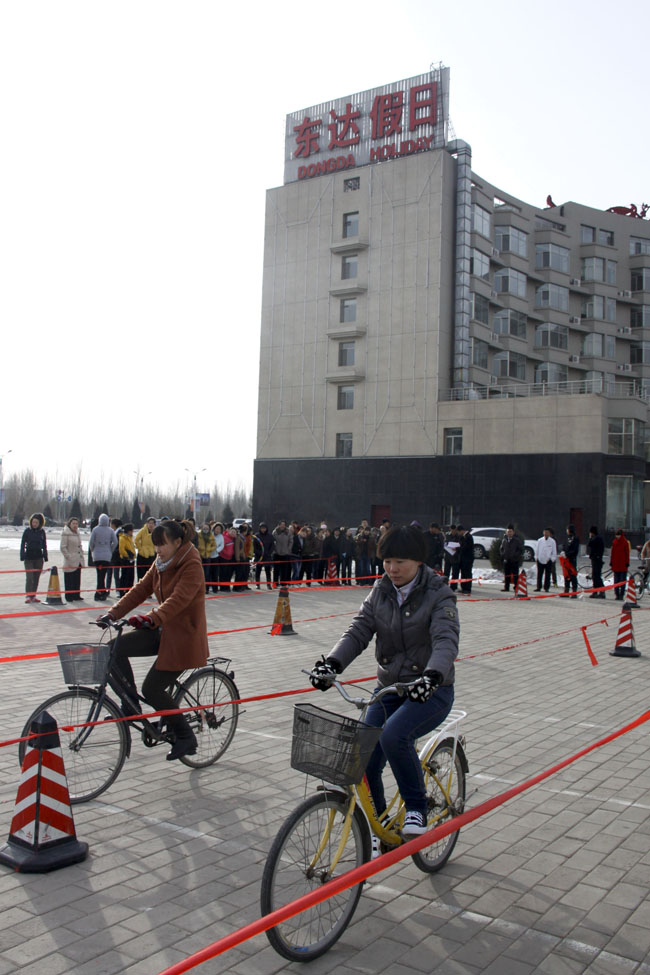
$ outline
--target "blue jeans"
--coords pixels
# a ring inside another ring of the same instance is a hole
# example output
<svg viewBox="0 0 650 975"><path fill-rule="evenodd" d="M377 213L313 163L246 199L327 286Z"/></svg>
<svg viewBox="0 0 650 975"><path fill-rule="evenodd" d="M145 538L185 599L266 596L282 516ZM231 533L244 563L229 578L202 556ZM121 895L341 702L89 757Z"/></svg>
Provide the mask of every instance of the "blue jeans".
<svg viewBox="0 0 650 975"><path fill-rule="evenodd" d="M383 727L382 735L372 754L366 770L366 775L377 814L381 816L386 807L382 777L382 772L388 760L407 810L420 812L426 817L427 810L424 778L415 745L417 739L440 725L451 711L454 699L454 686L440 686L427 702L421 703L393 694L388 695L378 702L371 704L365 716L365 723L374 727Z"/></svg>

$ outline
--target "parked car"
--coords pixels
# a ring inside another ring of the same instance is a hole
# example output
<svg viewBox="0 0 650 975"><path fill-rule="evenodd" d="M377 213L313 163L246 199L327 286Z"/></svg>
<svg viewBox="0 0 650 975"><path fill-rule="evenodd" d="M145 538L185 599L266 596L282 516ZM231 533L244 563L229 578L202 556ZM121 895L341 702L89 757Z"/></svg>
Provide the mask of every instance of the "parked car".
<svg viewBox="0 0 650 975"><path fill-rule="evenodd" d="M233 527L237 530L242 524L246 523L252 527L252 519L240 517L233 520Z"/></svg>
<svg viewBox="0 0 650 975"><path fill-rule="evenodd" d="M505 534L506 528L490 527L471 528L471 533L474 540L474 557L477 559L483 559L488 557L489 550L495 538L502 538ZM534 561L536 557L537 545L537 540L525 539L524 544L524 561Z"/></svg>

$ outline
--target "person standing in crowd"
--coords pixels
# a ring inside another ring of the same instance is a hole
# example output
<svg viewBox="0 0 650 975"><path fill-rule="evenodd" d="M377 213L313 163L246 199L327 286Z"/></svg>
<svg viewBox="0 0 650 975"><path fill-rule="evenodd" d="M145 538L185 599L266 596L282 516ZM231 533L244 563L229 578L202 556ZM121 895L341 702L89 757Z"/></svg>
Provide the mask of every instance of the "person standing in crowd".
<svg viewBox="0 0 650 975"><path fill-rule="evenodd" d="M344 527L341 532L341 543L340 547L341 559L341 585L352 586L352 569L354 549L354 538L352 530Z"/></svg>
<svg viewBox="0 0 650 975"><path fill-rule="evenodd" d="M132 523L127 523L122 526L122 530L118 537L119 561L121 565L118 591L122 597L128 590L132 588L134 583L136 551L133 536L134 527Z"/></svg>
<svg viewBox="0 0 650 975"><path fill-rule="evenodd" d="M430 523L428 531L424 535L427 553L426 564L435 571L442 572L442 568L444 552L444 537L437 523Z"/></svg>
<svg viewBox="0 0 650 975"><path fill-rule="evenodd" d="M235 541L237 534L236 529L229 527L223 532L223 547L220 561L219 572L220 583L219 588L221 592L230 592L233 573L235 570Z"/></svg>
<svg viewBox="0 0 650 975"><path fill-rule="evenodd" d="M116 593L119 597L120 566L119 543L119 536L122 531L122 521L118 518L112 518L110 524L117 537L118 543L111 557L109 566L106 572L106 595L110 597L111 585L115 587Z"/></svg>
<svg viewBox="0 0 650 975"><path fill-rule="evenodd" d="M20 559L24 564L26 576L25 583L26 603L40 602L36 595L40 577L44 564L48 559L46 535L44 528L45 519L42 513L36 512L30 518L29 525L24 531L21 539L20 552Z"/></svg>
<svg viewBox="0 0 650 975"><path fill-rule="evenodd" d="M135 537L135 546L137 551L136 568L138 582L144 576L155 559L155 549L152 539L152 533L155 526L155 518L150 517Z"/></svg>
<svg viewBox="0 0 650 975"><path fill-rule="evenodd" d="M117 535L111 526L109 516L104 513L99 516L98 525L92 530L89 542L89 550L92 555L94 565L96 569L96 584L95 601L105 601L109 595L106 586L106 575L111 565L113 555L118 547Z"/></svg>
<svg viewBox="0 0 650 975"><path fill-rule="evenodd" d="M623 529L617 529L612 545L610 556L610 564L614 574L615 594L617 600L622 601L625 597L625 583L627 579L628 570L630 559L630 544L624 533Z"/></svg>
<svg viewBox="0 0 650 975"><path fill-rule="evenodd" d="M255 581L257 589L260 589L260 584L262 569L264 569L266 580L267 589L272 589L272 563L274 555L274 540L273 535L269 532L267 522L260 522L258 531L256 535L259 545L255 554Z"/></svg>
<svg viewBox="0 0 650 975"><path fill-rule="evenodd" d="M448 580L451 574L453 561L456 556L459 543L455 524L451 524L444 537L443 552L443 574Z"/></svg>
<svg viewBox="0 0 650 975"><path fill-rule="evenodd" d="M603 591L590 593L589 598L593 599L598 598L606 599L602 575L602 569L604 558L604 541L598 532L597 526L591 525L589 532L589 539L587 543L586 550L587 554L591 561L592 569L592 588L604 590Z"/></svg>
<svg viewBox="0 0 650 975"><path fill-rule="evenodd" d="M63 557L63 565L65 597L67 602L81 601L81 568L85 565L83 550L79 528L79 519L71 516L63 530L60 542L60 550Z"/></svg>
<svg viewBox="0 0 650 975"><path fill-rule="evenodd" d="M254 554L254 548L250 526L245 522L240 526L235 538L234 554L236 565L235 570L236 592L250 591L248 584L250 572L250 564Z"/></svg>
<svg viewBox="0 0 650 975"><path fill-rule="evenodd" d="M212 587L212 592L216 593L219 591L221 560L224 545L223 524L219 522L215 522L211 525L215 541L215 549L212 556L212 567L211 571Z"/></svg>
<svg viewBox="0 0 650 975"><path fill-rule="evenodd" d="M292 539L285 520L280 520L273 532L275 551L274 580L274 586L286 584L290 576L290 562Z"/></svg>
<svg viewBox="0 0 650 975"><path fill-rule="evenodd" d="M365 587L373 585L374 581L371 577L371 561L374 556L374 543L372 543L370 530L365 521L365 526L357 535L355 542L356 572L356 585Z"/></svg>
<svg viewBox="0 0 650 975"><path fill-rule="evenodd" d="M299 527L295 521L290 524L289 530L291 535L291 581L297 584L300 580L302 576L302 566L304 535L301 527Z"/></svg>
<svg viewBox="0 0 650 975"><path fill-rule="evenodd" d="M545 592L549 592L551 581L552 567L557 557L557 549L555 541L551 535L551 530L548 528L544 528L542 537L539 538L537 544L537 582L535 591L540 592L543 586Z"/></svg>
<svg viewBox="0 0 650 975"><path fill-rule="evenodd" d="M460 583L461 591L465 594L471 594L472 586L474 553L474 541L470 531L465 529L462 525L458 525L457 529L460 539L459 553Z"/></svg>
<svg viewBox="0 0 650 975"><path fill-rule="evenodd" d="M305 525L301 531L304 535L303 540L302 563L304 576L306 580L306 586L311 587L312 579L317 576L317 568L319 545L317 537L311 526Z"/></svg>
<svg viewBox="0 0 650 975"><path fill-rule="evenodd" d="M332 533L329 529L325 529L323 533L323 544L322 551L324 571L324 581L326 585L330 580L330 569L333 562L334 568L334 576L332 580L334 584L338 584L338 580L336 567L337 557L337 548L336 541Z"/></svg>
<svg viewBox="0 0 650 975"><path fill-rule="evenodd" d="M330 549L335 561L336 578L339 579L341 566L341 545L342 537L340 528L336 527L332 531L330 538Z"/></svg>
<svg viewBox="0 0 650 975"><path fill-rule="evenodd" d="M575 526L571 524L567 526L567 535L563 546L565 559L564 570L564 590L566 594L572 589L572 594L570 598L577 598L577 591L578 587L577 578L577 560L579 552L580 541L576 533Z"/></svg>
<svg viewBox="0 0 650 975"><path fill-rule="evenodd" d="M512 523L507 526L506 532L500 544L500 552L504 565L504 586L502 591L507 592L510 590L510 584L515 590L519 573L519 569L523 558L523 546L520 538L515 532L514 526Z"/></svg>
<svg viewBox="0 0 650 975"><path fill-rule="evenodd" d="M204 523L198 535L198 549L202 564L204 573L205 585L205 591L208 595L212 582L212 572L213 570L212 557L216 550L216 542L212 531L208 523Z"/></svg>

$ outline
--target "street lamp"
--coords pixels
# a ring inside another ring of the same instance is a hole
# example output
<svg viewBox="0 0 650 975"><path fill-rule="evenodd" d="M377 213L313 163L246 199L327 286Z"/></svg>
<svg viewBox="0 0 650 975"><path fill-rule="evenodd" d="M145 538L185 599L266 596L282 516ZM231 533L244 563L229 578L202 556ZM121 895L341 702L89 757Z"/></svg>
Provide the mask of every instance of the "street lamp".
<svg viewBox="0 0 650 975"><path fill-rule="evenodd" d="M143 495L144 491L143 487L144 477L152 474L152 470L141 475L139 467L138 470L133 472L136 476L136 486L135 491L136 497L136 501L141 502L143 501Z"/></svg>
<svg viewBox="0 0 650 975"><path fill-rule="evenodd" d="M193 513L195 521L198 523L198 519L197 515L200 505L198 504L197 485L197 476L208 469L204 468L198 471L192 471L188 468L184 468L187 472L193 475Z"/></svg>
<svg viewBox="0 0 650 975"><path fill-rule="evenodd" d="M0 456L0 518L3 512L4 496L4 485L3 464L3 458L13 451L10 449Z"/></svg>

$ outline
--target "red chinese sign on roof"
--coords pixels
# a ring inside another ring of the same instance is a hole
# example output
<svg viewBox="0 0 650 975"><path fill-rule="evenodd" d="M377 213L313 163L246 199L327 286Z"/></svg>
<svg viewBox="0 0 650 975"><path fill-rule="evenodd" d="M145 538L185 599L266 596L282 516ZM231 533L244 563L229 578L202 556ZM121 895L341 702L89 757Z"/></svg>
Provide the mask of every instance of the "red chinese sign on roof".
<svg viewBox="0 0 650 975"><path fill-rule="evenodd" d="M323 104L287 116L285 147L285 183L394 158L445 146L448 119L449 69L440 67L426 74Z"/></svg>

